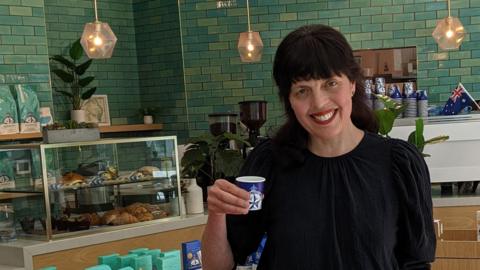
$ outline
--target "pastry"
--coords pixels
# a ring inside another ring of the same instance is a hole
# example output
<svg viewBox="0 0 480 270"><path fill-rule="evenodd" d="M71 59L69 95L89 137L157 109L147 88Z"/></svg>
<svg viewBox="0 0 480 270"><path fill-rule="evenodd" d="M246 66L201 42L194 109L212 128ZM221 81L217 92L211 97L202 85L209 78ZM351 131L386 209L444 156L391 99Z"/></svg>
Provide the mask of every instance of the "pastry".
<svg viewBox="0 0 480 270"><path fill-rule="evenodd" d="M139 221L146 221L153 220L153 216L147 207L148 204L139 203L135 203L130 205L125 208L127 212L131 214L136 217Z"/></svg>
<svg viewBox="0 0 480 270"><path fill-rule="evenodd" d="M70 185L83 184L85 179L85 177L77 173L73 172L69 172L62 176L62 184L66 185Z"/></svg>
<svg viewBox="0 0 480 270"><path fill-rule="evenodd" d="M137 171L141 173L145 176L153 176L153 172L157 171L161 171L160 170L158 167L152 166L144 166L137 170Z"/></svg>
<svg viewBox="0 0 480 270"><path fill-rule="evenodd" d="M149 212L144 213L140 214L139 214L135 216L140 222L153 220L154 218L153 214Z"/></svg>
<svg viewBox="0 0 480 270"><path fill-rule="evenodd" d="M133 215L135 215L143 213L149 212L145 205L146 204L140 203L135 203L130 205L125 208L126 211Z"/></svg>
<svg viewBox="0 0 480 270"><path fill-rule="evenodd" d="M120 209L115 209L107 212L102 216L101 220L101 224L107 225L112 223L114 219L115 219L120 215L121 211Z"/></svg>
<svg viewBox="0 0 480 270"><path fill-rule="evenodd" d="M113 225L121 225L135 223L139 222L137 218L127 212L122 212L120 215L116 216L116 217L112 222Z"/></svg>
<svg viewBox="0 0 480 270"><path fill-rule="evenodd" d="M89 221L91 226L97 226L101 224L101 220L97 213L86 213L82 215L85 219Z"/></svg>

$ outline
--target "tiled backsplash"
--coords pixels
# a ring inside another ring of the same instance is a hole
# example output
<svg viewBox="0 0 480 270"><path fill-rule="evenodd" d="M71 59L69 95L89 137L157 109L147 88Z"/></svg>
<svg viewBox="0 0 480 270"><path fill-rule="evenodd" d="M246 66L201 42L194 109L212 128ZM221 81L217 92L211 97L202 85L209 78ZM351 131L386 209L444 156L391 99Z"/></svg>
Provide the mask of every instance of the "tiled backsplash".
<svg viewBox="0 0 480 270"><path fill-rule="evenodd" d="M207 114L214 112L238 111L238 101L261 99L269 101L268 121L265 130L282 122L282 106L279 102L271 74L273 56L278 44L287 33L304 24L323 23L336 27L345 34L354 49L417 46L419 88L429 90L430 102L444 102L455 85L461 80L476 98L480 98L480 1L452 0L452 16L459 16L468 33L460 50L440 53L431 35L437 20L447 16L447 1L425 0L322 0L250 0L252 30L260 32L265 46L263 60L259 63L245 64L240 62L236 47L239 33L247 30L247 22L245 1L235 1L235 5L217 8L216 1L176 0L103 0L98 2L100 20L108 22L119 39L112 59L96 61L90 70L97 78L95 83L99 86L98 94L108 94L111 117L129 117L129 121L141 121L135 114L141 106L157 106L162 108L158 121L165 122L167 133L179 133L181 137L196 136L208 130ZM48 55L64 53L68 44L80 36L84 24L94 19L91 0L1 0L0 5L0 83L31 83L36 85L43 107L53 104L49 82ZM182 29L185 90L182 84L181 63L178 34L177 5L179 3ZM65 118L69 107L61 97L54 95L56 117ZM188 96L188 126L184 89ZM145 50L150 50L151 56L146 55Z"/></svg>

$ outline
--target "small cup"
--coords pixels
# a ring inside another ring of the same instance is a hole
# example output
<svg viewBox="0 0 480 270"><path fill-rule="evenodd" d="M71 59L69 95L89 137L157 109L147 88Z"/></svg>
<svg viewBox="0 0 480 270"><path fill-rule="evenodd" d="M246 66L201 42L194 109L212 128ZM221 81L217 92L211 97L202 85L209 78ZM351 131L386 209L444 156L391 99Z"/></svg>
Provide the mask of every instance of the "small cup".
<svg viewBox="0 0 480 270"><path fill-rule="evenodd" d="M264 195L264 182L267 180L263 177L257 176L244 176L238 177L236 179L237 186L249 192L250 192L249 209L251 211L256 211L262 209L262 202Z"/></svg>

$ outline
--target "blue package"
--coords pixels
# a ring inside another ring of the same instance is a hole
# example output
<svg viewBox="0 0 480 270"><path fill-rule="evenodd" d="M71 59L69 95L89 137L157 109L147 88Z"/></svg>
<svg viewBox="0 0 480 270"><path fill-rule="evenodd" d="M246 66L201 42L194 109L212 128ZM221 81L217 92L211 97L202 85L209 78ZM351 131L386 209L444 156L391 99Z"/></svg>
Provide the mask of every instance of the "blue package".
<svg viewBox="0 0 480 270"><path fill-rule="evenodd" d="M199 240L193 240L195 241L191 241L182 243L183 270L187 270L202 269L201 258L201 244Z"/></svg>

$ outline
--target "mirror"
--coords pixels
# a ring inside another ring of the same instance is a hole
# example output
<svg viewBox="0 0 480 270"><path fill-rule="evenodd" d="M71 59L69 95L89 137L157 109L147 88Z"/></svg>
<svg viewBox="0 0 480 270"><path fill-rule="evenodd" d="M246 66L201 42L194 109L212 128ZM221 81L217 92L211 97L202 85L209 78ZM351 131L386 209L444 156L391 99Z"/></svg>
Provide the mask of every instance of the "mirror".
<svg viewBox="0 0 480 270"><path fill-rule="evenodd" d="M377 49L359 50L354 51L354 56L357 62L362 67L365 77L369 78L374 77L385 77L386 83L399 83L409 81L416 81L417 67L416 47L407 47L405 48Z"/></svg>

